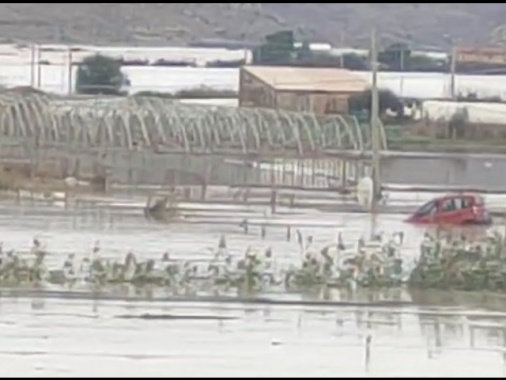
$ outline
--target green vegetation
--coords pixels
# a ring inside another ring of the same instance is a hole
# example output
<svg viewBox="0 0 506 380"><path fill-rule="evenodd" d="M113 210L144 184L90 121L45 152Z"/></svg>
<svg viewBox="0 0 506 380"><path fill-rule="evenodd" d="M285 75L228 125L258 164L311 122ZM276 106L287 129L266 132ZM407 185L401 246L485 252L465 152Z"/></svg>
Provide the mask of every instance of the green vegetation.
<svg viewBox="0 0 506 380"><path fill-rule="evenodd" d="M158 97L166 99L234 99L238 98L238 93L234 91L230 90L218 90L203 86L197 88L181 90L174 93L161 92L153 91L142 91L133 95L135 96Z"/></svg>
<svg viewBox="0 0 506 380"><path fill-rule="evenodd" d="M346 53L340 56L334 52L311 50L309 41L305 40L299 45L296 41L293 30L282 30L266 36L262 44L253 49L253 58L252 63L256 65L273 65L282 66L344 68L359 71L365 71L370 70L369 60L367 56L351 53ZM117 94L126 80L125 76L121 73L121 66L150 66L183 67L195 67L195 62L189 61L171 61L161 59L154 63L144 60L119 60L97 55L88 57L79 64L78 77L78 88L80 93L94 94L101 93ZM446 72L450 71L448 59L437 59L422 55L414 54L409 45L405 43L394 43L385 47L378 55L382 71L411 72ZM459 64L456 72L471 72L476 71L500 74L506 70L505 66L480 64L467 65ZM238 68L246 63L245 58L229 61L217 60L206 63L206 67L213 68ZM106 77L111 79L106 81Z"/></svg>
<svg viewBox="0 0 506 380"><path fill-rule="evenodd" d="M303 41L300 47L296 47L293 31L283 30L266 36L263 44L254 49L252 62L256 65L277 65L311 67L343 67L351 70L364 71L370 69L368 57L346 52L342 57L328 52L321 52L311 51L309 41ZM449 58L437 59L425 55L415 54L407 43L392 43L379 52L378 57L382 71L411 72L450 72ZM492 73L500 74L506 71L506 65L474 64L458 64L457 72L475 72L486 73L488 69Z"/></svg>
<svg viewBox="0 0 506 380"><path fill-rule="evenodd" d="M331 55L332 54L311 51L309 41L304 41L298 49L295 45L295 40L293 31L286 30L271 34L266 36L264 43L253 50L253 64L258 65L300 66L305 67L342 67L354 70L368 70L368 63L361 57L355 54L346 54L342 57Z"/></svg>
<svg viewBox="0 0 506 380"><path fill-rule="evenodd" d="M352 114L367 114L367 118L369 118L369 114L371 107L371 91L370 89L354 95L350 97L348 101L349 107L349 112ZM403 105L399 98L396 95L396 94L389 90L379 90L378 96L379 100L379 112L381 116L389 109L402 115Z"/></svg>
<svg viewBox="0 0 506 380"><path fill-rule="evenodd" d="M100 55L94 55L86 58L79 64L76 81L76 91L78 94L97 95L125 95L128 93L123 90L124 85L129 84L127 77L121 72L122 61ZM229 90L217 90L204 86L196 88L181 90L175 93L169 93L153 91L145 91L134 94L137 96L154 96L163 98L178 99L223 99L238 98L237 92Z"/></svg>
<svg viewBox="0 0 506 380"><path fill-rule="evenodd" d="M97 55L87 57L80 63L77 71L76 84L76 92L80 94L99 95L99 94L108 95L119 95L123 94L122 88L128 81L126 77L121 70L121 61L108 57L97 54Z"/></svg>
<svg viewBox="0 0 506 380"><path fill-rule="evenodd" d="M422 245L420 259L411 274L409 284L414 287L450 290L477 291L498 291L503 292L506 288L506 267L504 263L506 256L506 241L500 234L496 234L488 239L486 243L469 245L463 238L449 242L444 239L433 240Z"/></svg>
<svg viewBox="0 0 506 380"><path fill-rule="evenodd" d="M300 47L295 47L294 32L285 30L266 36L265 42L254 50L253 55L253 63L257 65L282 65L312 67L341 67L353 70L369 70L369 65L368 58L352 53L345 54L341 57L327 52L317 52L311 51L309 41L304 41ZM448 65L446 60L437 60L429 57L413 55L408 45L397 43L389 46L379 53L378 58L382 65L382 69L386 71L429 71L441 72L448 71Z"/></svg>
<svg viewBox="0 0 506 380"><path fill-rule="evenodd" d="M178 260L165 253L159 259L139 260L131 251L119 260L104 259L98 246L94 247L92 257L86 253L80 261L71 253L60 268L49 269L46 265L47 252L35 238L31 251L32 257L12 251L6 253L5 262L0 269L0 284L6 287L57 285L74 286L80 284L96 290L105 290L120 284L129 284L137 287L164 288L177 294L186 289L215 291L222 289L229 291L250 292L277 290L304 292L312 289L331 288L349 289L366 288L374 290L399 288L404 286L414 289L429 289L504 292L506 288L506 240L498 233L472 242L467 237L443 236L441 231L435 236L426 235L422 242L416 264L403 258L404 234L398 231L385 241L378 235L370 241L359 240L357 245L346 247L341 240L318 248L314 246L311 235L307 240L298 232L298 240L301 260L284 269L274 265L274 252L269 248L262 252L250 247L241 255L232 255L228 252L226 238L222 236L216 249L208 253L208 260Z"/></svg>

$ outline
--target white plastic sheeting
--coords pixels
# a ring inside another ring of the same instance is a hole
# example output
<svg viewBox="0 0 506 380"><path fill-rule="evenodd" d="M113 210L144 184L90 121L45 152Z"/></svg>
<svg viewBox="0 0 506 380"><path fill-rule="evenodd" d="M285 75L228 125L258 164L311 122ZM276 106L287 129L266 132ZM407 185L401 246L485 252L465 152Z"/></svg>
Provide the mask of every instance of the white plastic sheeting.
<svg viewBox="0 0 506 380"><path fill-rule="evenodd" d="M451 78L450 74L436 73L409 73L383 72L378 74L378 83L380 88L389 89L401 97L407 98L426 99L441 99L450 98ZM481 75L455 75L455 82L456 93L464 96L473 93L479 98L498 97L506 101L506 75L500 75L491 76ZM372 76L370 72L356 72L371 83Z"/></svg>
<svg viewBox="0 0 506 380"><path fill-rule="evenodd" d="M459 109L466 108L469 116L469 122L473 124L490 124L499 125L506 124L506 104L496 103L457 102L447 101L424 101L422 105L422 113L423 117L431 121L449 121L454 113Z"/></svg>

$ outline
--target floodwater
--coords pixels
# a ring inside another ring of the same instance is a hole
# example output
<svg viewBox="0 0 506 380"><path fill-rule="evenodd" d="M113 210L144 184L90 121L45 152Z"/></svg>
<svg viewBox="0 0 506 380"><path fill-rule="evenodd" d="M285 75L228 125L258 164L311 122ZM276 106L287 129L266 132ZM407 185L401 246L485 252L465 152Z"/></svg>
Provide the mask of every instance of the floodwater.
<svg viewBox="0 0 506 380"><path fill-rule="evenodd" d="M492 319L484 316L477 318L466 317L457 309L452 315L437 317L420 313L424 311L416 308L396 311L339 307L317 308L266 306L176 304L149 302L105 302L52 299L1 299L0 360L4 376L72 377L83 376L133 377L137 376L176 377L353 377L363 376L392 377L410 376L425 377L504 377L503 332L500 326L506 315ZM139 316L146 313L167 319L137 319L124 316ZM368 361L366 341L369 335L371 339ZM205 316L209 319L197 320L194 316Z"/></svg>
<svg viewBox="0 0 506 380"><path fill-rule="evenodd" d="M263 216L258 209L251 209L249 216L250 222L257 224L251 227L246 235L238 222L248 214L236 212L235 217L232 207L227 212L219 205L221 218L207 218L209 224L188 225L184 224L162 225L145 221L141 209L124 213L118 210L103 214L79 210L66 212L59 208L43 209L30 209L25 206L21 209L11 208L3 208L0 217L0 224L3 233L1 239L5 250L14 249L27 253L32 245L32 239L36 237L43 242L51 253L48 258L49 262L62 264L67 254L75 252L76 256L89 253L97 240L100 244L103 258L123 258L130 250L142 259L159 259L166 251L174 258L196 259L209 258L211 250L216 250L220 236L224 235L227 240L227 248L232 255L242 255L249 246L262 251L270 246L279 264L288 264L300 259L300 250L296 237L296 229L300 230L305 237L312 236L316 246L322 246L337 242L338 232L342 233L345 244L354 245L360 237L368 238L371 234L373 222L369 216L361 214L335 214L311 211L307 210L272 218L271 223L279 222L279 226L268 226L265 239L260 238L260 223L271 218ZM418 228L406 225L403 220L406 216L394 215L382 215L374 221L375 230L389 233L401 230L405 232L406 256L415 258L423 232ZM286 224L293 225L290 242L286 240ZM237 224L222 224L228 220L236 220Z"/></svg>
<svg viewBox="0 0 506 380"><path fill-rule="evenodd" d="M262 295L278 302L213 302L202 300L175 301L169 298L152 300L100 299L57 296L56 291L47 295L20 292L15 296L4 291L0 299L0 360L3 376L69 377L82 376L132 377L136 376L279 377L415 376L446 377L456 376L503 377L505 373L504 357L506 313L502 298L484 301L482 296L414 294L399 290L379 295L331 293L324 296L332 303L312 305L292 302L297 299L323 299L317 295ZM194 258L207 257L206 249L216 247L220 234L226 234L229 251L238 255L243 253L248 245L273 248L274 255L281 265L301 258L295 237L288 243L284 228L269 227L264 241L260 239L258 230L254 228L246 236L238 226L208 225L178 225L164 226L147 222L138 216L118 214L113 218L68 211L49 214L47 209L6 208L0 217L1 239L6 249L29 250L33 236L37 236L48 247L50 266L61 265L67 253L74 252L78 255L88 252L98 239L105 257L123 257L128 250L134 251L139 258L159 258L166 250L176 257ZM318 223L334 220L335 224L322 227L300 227L304 235L313 235L317 246L335 241L338 231L342 231L345 243L354 244L358 237L370 233L371 220L365 215L315 214L306 213L293 216L294 222L301 219ZM401 216L379 216L375 222L378 229L388 232L404 230L406 236L406 256L414 258L423 231L403 224ZM394 300L394 305L381 304L380 300Z"/></svg>

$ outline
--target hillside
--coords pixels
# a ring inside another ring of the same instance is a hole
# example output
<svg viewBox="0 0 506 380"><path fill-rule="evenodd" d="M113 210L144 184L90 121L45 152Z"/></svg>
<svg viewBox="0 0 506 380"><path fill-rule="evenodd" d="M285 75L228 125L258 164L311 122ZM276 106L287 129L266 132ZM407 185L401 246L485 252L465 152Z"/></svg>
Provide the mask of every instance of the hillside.
<svg viewBox="0 0 506 380"><path fill-rule="evenodd" d="M94 4L72 3L1 3L0 8L0 34L4 42L36 41L43 43L78 43L101 44L176 45L202 38L225 38L258 41L267 33L284 28L297 30L298 35L318 38L338 44L341 32L347 44L365 46L366 36L371 25L376 25L385 40L393 35L413 40L419 46L444 46L449 43L442 36L447 35L470 44L488 42L494 29L501 25L506 17L506 4L478 3L431 3L378 4L372 3L337 3L333 4L311 3L216 3L212 4L190 3L98 3Z"/></svg>

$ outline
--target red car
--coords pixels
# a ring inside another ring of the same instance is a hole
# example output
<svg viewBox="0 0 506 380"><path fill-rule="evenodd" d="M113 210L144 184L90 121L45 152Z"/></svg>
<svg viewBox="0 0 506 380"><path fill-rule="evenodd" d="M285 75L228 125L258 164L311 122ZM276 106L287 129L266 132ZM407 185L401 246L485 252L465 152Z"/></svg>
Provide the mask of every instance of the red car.
<svg viewBox="0 0 506 380"><path fill-rule="evenodd" d="M492 223L492 219L488 211L485 206L483 198L479 195L463 194L454 194L436 198L428 202L418 209L406 222L418 224L435 224L458 225L488 225Z"/></svg>

